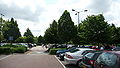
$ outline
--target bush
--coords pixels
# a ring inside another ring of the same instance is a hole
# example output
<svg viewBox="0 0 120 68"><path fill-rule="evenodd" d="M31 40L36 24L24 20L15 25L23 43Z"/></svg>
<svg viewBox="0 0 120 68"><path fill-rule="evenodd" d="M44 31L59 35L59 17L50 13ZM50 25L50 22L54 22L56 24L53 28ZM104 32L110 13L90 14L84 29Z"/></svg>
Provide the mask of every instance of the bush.
<svg viewBox="0 0 120 68"><path fill-rule="evenodd" d="M49 52L50 53L48 54L55 55L58 50L63 50L67 48L51 48Z"/></svg>
<svg viewBox="0 0 120 68"><path fill-rule="evenodd" d="M18 47L16 45L12 45L6 44L8 45L4 45L1 47Z"/></svg>
<svg viewBox="0 0 120 68"><path fill-rule="evenodd" d="M27 48L23 47L16 47L18 48L13 48L15 54L16 53L23 53L27 51Z"/></svg>
<svg viewBox="0 0 120 68"><path fill-rule="evenodd" d="M1 46L0 49L0 54L6 54L19 53L23 53L27 51L27 47L26 47L23 45L3 45L5 46Z"/></svg>
<svg viewBox="0 0 120 68"><path fill-rule="evenodd" d="M13 48L9 47L0 47L0 54L10 54L14 52Z"/></svg>

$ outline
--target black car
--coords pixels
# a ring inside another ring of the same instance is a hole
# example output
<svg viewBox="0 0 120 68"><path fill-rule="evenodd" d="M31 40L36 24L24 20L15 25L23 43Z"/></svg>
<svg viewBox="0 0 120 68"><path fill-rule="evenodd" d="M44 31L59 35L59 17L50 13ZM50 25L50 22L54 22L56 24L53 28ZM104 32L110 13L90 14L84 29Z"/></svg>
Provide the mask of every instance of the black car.
<svg viewBox="0 0 120 68"><path fill-rule="evenodd" d="M93 68L94 67L94 63L95 61L102 52L98 51L93 51L95 52L90 52L84 55L82 60L80 64L79 62L79 66L83 65L84 66L88 68Z"/></svg>

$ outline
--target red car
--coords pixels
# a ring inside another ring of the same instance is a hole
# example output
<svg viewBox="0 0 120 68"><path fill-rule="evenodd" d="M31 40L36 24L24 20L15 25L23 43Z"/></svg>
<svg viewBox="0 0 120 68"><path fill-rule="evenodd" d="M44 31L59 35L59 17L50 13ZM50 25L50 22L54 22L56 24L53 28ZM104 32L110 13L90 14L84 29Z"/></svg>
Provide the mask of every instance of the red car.
<svg viewBox="0 0 120 68"><path fill-rule="evenodd" d="M120 68L120 51L110 51L108 52L104 52L100 55L99 56L95 62L94 64L94 68Z"/></svg>

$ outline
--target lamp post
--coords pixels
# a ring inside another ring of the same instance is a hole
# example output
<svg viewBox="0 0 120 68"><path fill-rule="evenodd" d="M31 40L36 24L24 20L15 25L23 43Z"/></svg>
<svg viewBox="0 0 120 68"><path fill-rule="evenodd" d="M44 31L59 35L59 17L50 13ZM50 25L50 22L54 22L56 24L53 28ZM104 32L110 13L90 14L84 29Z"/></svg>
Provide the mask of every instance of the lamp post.
<svg viewBox="0 0 120 68"><path fill-rule="evenodd" d="M1 17L0 28L0 36L1 34L0 39L0 45L2 41L2 35L3 37L2 31L3 21L2 20L2 16L4 16L4 15L0 13Z"/></svg>
<svg viewBox="0 0 120 68"><path fill-rule="evenodd" d="M79 24L79 13L82 12L87 12L89 10L77 11L73 9L71 10L76 12L75 15L78 15L78 26Z"/></svg>

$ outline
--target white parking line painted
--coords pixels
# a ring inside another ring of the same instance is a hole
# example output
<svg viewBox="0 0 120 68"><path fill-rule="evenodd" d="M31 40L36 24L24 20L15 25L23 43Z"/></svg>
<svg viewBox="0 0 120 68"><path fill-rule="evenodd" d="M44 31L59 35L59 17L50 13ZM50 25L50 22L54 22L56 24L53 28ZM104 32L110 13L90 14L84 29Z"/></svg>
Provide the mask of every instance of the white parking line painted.
<svg viewBox="0 0 120 68"><path fill-rule="evenodd" d="M11 56L12 55L7 55L9 56L6 56L0 59L1 60L2 60Z"/></svg>
<svg viewBox="0 0 120 68"><path fill-rule="evenodd" d="M62 62L55 56L55 57L58 61L63 67L64 68L66 68Z"/></svg>

